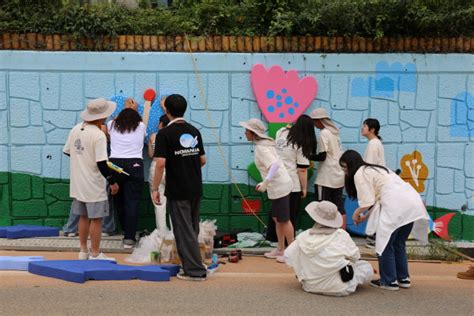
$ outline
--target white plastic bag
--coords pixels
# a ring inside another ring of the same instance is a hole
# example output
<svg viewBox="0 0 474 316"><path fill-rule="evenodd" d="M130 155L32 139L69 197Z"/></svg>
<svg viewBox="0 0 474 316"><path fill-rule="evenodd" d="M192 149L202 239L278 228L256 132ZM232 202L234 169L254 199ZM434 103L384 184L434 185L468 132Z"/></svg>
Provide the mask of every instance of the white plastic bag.
<svg viewBox="0 0 474 316"><path fill-rule="evenodd" d="M200 222L200 230L198 238L198 242L201 244L204 244L205 247L203 260L207 260L208 261L212 259L212 257L214 246L214 237L216 234L217 226L215 225L216 221L217 220L205 220Z"/></svg>
<svg viewBox="0 0 474 316"><path fill-rule="evenodd" d="M154 251L159 251L163 240L163 233L161 233L156 229L149 235L141 238L138 245L130 256L125 259L126 262L135 263L140 263L144 264L152 262L151 261L150 253Z"/></svg>

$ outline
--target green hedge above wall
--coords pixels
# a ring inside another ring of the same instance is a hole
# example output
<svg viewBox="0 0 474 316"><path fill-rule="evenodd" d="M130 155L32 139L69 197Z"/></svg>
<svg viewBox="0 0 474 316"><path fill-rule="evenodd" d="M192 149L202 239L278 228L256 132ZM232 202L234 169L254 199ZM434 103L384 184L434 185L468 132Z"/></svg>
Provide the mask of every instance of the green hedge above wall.
<svg viewBox="0 0 474 316"><path fill-rule="evenodd" d="M332 1L316 0L175 0L171 7L148 8L147 1L140 1L143 5L137 9L131 9L115 4L79 6L78 1L66 0L41 0L35 1L23 0L0 1L0 32L21 33L70 34L76 38L100 38L104 36L110 36L134 34L147 35L175 35L179 34L202 35L266 35L270 36L281 35L358 36L373 38L380 38L384 36L449 37L470 36L474 34L474 1L455 0L445 1L422 0L412 1L388 0L336 0Z"/></svg>

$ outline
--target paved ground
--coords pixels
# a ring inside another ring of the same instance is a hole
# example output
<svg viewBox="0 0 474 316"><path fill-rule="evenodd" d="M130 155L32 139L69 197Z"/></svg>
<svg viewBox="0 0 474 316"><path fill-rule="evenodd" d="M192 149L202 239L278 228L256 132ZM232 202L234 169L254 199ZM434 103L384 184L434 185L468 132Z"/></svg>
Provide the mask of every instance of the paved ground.
<svg viewBox="0 0 474 316"><path fill-rule="evenodd" d="M58 251L75 252L79 251L79 241L78 237L64 237L44 237L38 238L10 239L0 238L0 250L40 251ZM104 252L111 253L131 253L133 249L124 249L121 241L123 237L121 234L108 237L103 237L101 243L101 247ZM353 239L360 246L361 254L366 257L374 257L375 255L374 251L364 247L365 243L365 238L356 238ZM246 249L242 249L245 253L261 255L263 253L271 250L271 248L248 248ZM228 248L223 248L219 249L215 249L215 253L226 253L232 250Z"/></svg>
<svg viewBox="0 0 474 316"><path fill-rule="evenodd" d="M72 252L79 251L79 237L42 237L40 238L34 238L12 239L0 238L0 250L21 250L44 251L67 251ZM106 237L102 238L101 246L104 251L112 253L131 253L133 249L124 249L121 241L122 237L118 235L116 236Z"/></svg>
<svg viewBox="0 0 474 316"><path fill-rule="evenodd" d="M245 255L243 260L235 264L229 263L220 267L220 271L205 282L193 282L181 281L174 278L169 282L121 281L90 281L83 284L77 284L30 274L26 272L0 271L0 315L42 315L97 314L101 315L204 314L210 315L265 314L332 315L347 314L442 315L474 315L474 281L456 279L456 273L467 269L469 265L465 263L447 264L421 263L410 263L413 285L411 289L395 292L380 290L366 286L361 287L355 294L344 298L335 298L305 293L300 288L290 268L265 258ZM40 252L0 251L0 255L42 255L49 259L75 259L78 254L70 252ZM127 254L113 254L122 263ZM376 261L370 262L376 267Z"/></svg>

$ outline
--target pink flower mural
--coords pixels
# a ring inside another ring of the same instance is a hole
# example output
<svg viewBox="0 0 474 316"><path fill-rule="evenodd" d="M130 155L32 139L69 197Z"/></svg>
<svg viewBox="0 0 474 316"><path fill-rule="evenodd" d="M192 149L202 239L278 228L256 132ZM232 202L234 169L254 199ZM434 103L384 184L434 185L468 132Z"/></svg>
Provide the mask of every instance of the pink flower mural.
<svg viewBox="0 0 474 316"><path fill-rule="evenodd" d="M253 66L251 74L251 83L258 105L266 120L270 123L290 123L295 121L309 106L317 94L318 88L317 82L314 77L306 76L299 79L297 70L290 70L286 72L279 66L276 65L267 70L262 64L257 64Z"/></svg>

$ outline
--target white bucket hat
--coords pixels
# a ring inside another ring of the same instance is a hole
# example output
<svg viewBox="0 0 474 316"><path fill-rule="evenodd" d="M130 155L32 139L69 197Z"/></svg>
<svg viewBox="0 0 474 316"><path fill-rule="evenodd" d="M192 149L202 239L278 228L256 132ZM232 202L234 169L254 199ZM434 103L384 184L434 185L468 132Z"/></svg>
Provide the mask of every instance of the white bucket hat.
<svg viewBox="0 0 474 316"><path fill-rule="evenodd" d="M316 108L311 112L310 117L313 119L320 119L329 118L329 116L327 112L324 108Z"/></svg>
<svg viewBox="0 0 474 316"><path fill-rule="evenodd" d="M99 99L94 99L88 102L87 106L85 110L81 112L80 117L85 121L93 121L106 118L110 116L114 112L116 108L116 103L111 101L107 101L106 99L102 98L97 98Z"/></svg>
<svg viewBox="0 0 474 316"><path fill-rule="evenodd" d="M336 205L329 201L323 201L317 202L313 201L305 207L306 211L315 222L327 227L339 228L343 225L343 220L341 215L338 210Z"/></svg>
<svg viewBox="0 0 474 316"><path fill-rule="evenodd" d="M267 129L265 127L262 121L258 119L254 118L251 119L245 122L240 122L239 125L253 132L258 136L263 139L268 139L272 140L272 138L266 134Z"/></svg>

